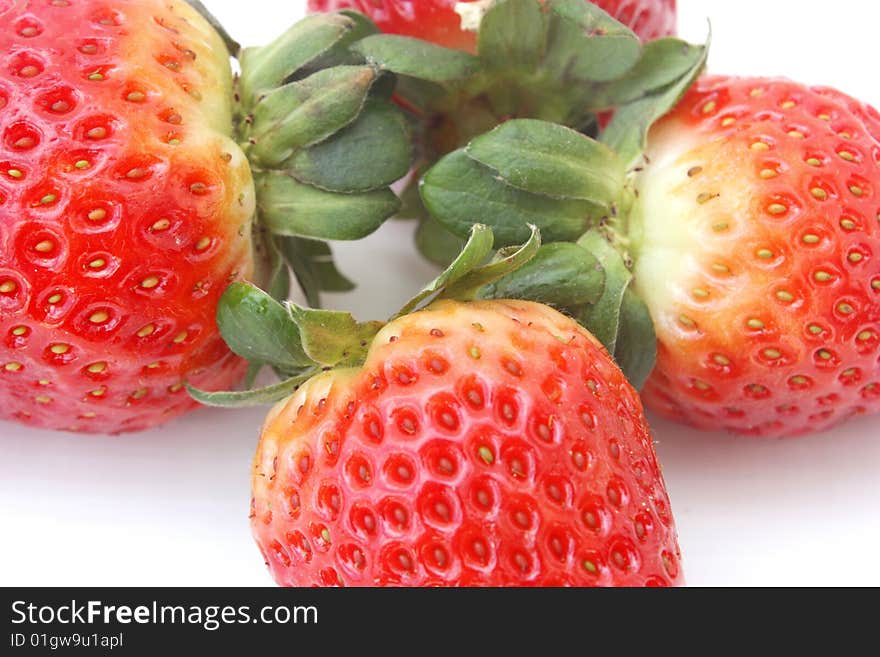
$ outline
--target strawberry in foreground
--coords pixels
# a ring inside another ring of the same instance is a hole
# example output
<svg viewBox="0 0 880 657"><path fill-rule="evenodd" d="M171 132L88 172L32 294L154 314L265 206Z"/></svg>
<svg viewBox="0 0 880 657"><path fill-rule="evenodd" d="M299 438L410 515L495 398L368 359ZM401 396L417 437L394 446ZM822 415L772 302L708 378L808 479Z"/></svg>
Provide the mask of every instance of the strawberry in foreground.
<svg viewBox="0 0 880 657"><path fill-rule="evenodd" d="M643 392L647 403L667 416L709 429L722 427L741 433L769 436L790 435L826 429L853 415L880 412L880 204L880 116L873 108L830 88L813 88L780 79L707 77L700 80L673 112L652 129L646 154L649 163L636 180L641 199L632 217L636 288L650 308L659 338L658 366Z"/></svg>
<svg viewBox="0 0 880 657"><path fill-rule="evenodd" d="M465 301L538 254L537 234L522 248L479 268L492 246L491 232L477 227L459 259L390 323L357 324L346 314L279 306L250 285L232 284L220 305L220 321L231 346L284 367L299 360L304 372L279 386L304 385L268 413L254 462L252 524L256 540L277 583L285 585L464 585L666 585L682 583L679 552L668 499L638 395L598 341L575 322L544 305L526 301ZM249 397L266 401L269 390L197 396L204 401L238 403ZM410 311L438 293L442 297L421 310Z"/></svg>
<svg viewBox="0 0 880 657"><path fill-rule="evenodd" d="M420 38L442 46L475 52L477 45L476 28L473 24L488 3L484 0L309 0L308 9L314 12L324 12L350 8L367 14L383 32ZM647 41L675 34L676 6L675 0L599 0L596 5L633 30L642 40Z"/></svg>
<svg viewBox="0 0 880 657"><path fill-rule="evenodd" d="M48 428L108 433L145 429L194 407L182 386L185 379L206 388L229 388L244 374L244 362L225 348L214 319L217 301L229 281L256 277L286 295L287 259L313 299L320 288L339 289L350 285L322 260L329 254L323 243L302 238L357 238L376 228L399 204L387 186L408 170L410 144L400 113L371 89L382 73L343 50L350 42L376 30L360 17L344 15L314 17L293 27L271 46L241 50L184 1L0 2L0 52L5 63L0 79L0 368L0 417ZM367 174L341 170L336 160L354 161L366 151L371 164ZM229 62L230 53L239 56L243 75L234 83ZM377 156L364 133L382 135L382 158Z"/></svg>

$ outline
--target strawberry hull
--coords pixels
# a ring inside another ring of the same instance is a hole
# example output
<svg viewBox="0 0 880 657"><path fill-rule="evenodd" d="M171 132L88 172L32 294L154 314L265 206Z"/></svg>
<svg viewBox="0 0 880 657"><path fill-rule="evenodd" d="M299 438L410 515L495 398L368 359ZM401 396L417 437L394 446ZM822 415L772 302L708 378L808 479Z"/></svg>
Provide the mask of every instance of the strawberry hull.
<svg viewBox="0 0 880 657"><path fill-rule="evenodd" d="M48 428L107 433L145 429L194 407L182 385L187 381L210 388L230 387L242 376L244 364L223 345L214 316L217 300L229 281L251 277L253 266L251 235L255 196L248 163L232 138L231 75L226 48L212 28L184 2L119 2L52 3L35 8L19 1L0 14L0 48L8 64L0 73L0 374L1 417Z"/></svg>

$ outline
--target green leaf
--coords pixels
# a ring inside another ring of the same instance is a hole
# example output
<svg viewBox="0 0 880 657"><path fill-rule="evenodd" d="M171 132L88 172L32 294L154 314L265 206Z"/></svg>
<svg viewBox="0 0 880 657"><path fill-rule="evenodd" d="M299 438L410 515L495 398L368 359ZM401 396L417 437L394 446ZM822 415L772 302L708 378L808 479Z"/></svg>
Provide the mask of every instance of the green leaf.
<svg viewBox="0 0 880 657"><path fill-rule="evenodd" d="M496 256L487 264L467 273L445 287L438 296L444 298L463 300L477 299L485 287L518 270L536 256L540 249L541 243L540 233L535 226L530 226L531 234L528 240L520 246L509 246L498 250Z"/></svg>
<svg viewBox="0 0 880 657"><path fill-rule="evenodd" d="M347 240L359 239L373 232L389 217L395 213L399 206L399 200L388 188L357 194L344 194L325 191L298 181L283 172L265 171L256 173L257 203L261 222L274 234L305 237L316 239Z"/></svg>
<svg viewBox="0 0 880 657"><path fill-rule="evenodd" d="M620 330L621 310L624 294L632 279L632 274L626 266L623 258L606 237L597 230L588 232L578 240L578 245L593 254L605 272L605 285L602 295L596 303L586 308L579 320L607 349L610 354L614 354Z"/></svg>
<svg viewBox="0 0 880 657"><path fill-rule="evenodd" d="M563 77L571 81L605 81L620 78L638 62L641 51L640 42L633 32L593 4L579 0L556 0L549 4L551 18L547 40L548 48L542 69L560 73Z"/></svg>
<svg viewBox="0 0 880 657"><path fill-rule="evenodd" d="M373 339L384 323L379 322L358 323L350 313L338 311L306 309L291 303L289 312L299 328L302 339L302 345L305 351L312 360L326 367L351 366L361 364Z"/></svg>
<svg viewBox="0 0 880 657"><path fill-rule="evenodd" d="M588 251L574 243L558 242L543 245L533 259L516 270L490 285L481 294L482 298L503 299L525 299L549 305L564 310L587 304L595 304L604 292L605 274L597 259Z"/></svg>
<svg viewBox="0 0 880 657"><path fill-rule="evenodd" d="M480 66L478 58L463 51L445 48L414 38L396 35L382 34L367 37L352 46L352 50L362 55L368 62L382 69L398 74L434 82L447 82L465 79L477 72Z"/></svg>
<svg viewBox="0 0 880 657"><path fill-rule="evenodd" d="M370 99L377 101L392 101L394 96L399 78L392 73L385 71L380 71L378 78L370 90Z"/></svg>
<svg viewBox="0 0 880 657"><path fill-rule="evenodd" d="M426 302L441 298L468 300L478 298L485 287L520 268L537 254L541 245L540 234L536 227L530 225L531 233L529 238L523 245L500 249L491 260L485 262L492 250L493 238L491 229L481 224L475 224L471 229L470 237L457 258L435 279L403 307L396 317L400 317L417 309Z"/></svg>
<svg viewBox="0 0 880 657"><path fill-rule="evenodd" d="M529 193L506 184L499 176L470 158L462 149L446 156L430 169L421 181L421 195L427 209L439 222L456 235L466 236L474 223L488 224L494 232L496 243L500 245L520 244L529 239L530 225L538 226L545 241L573 241L604 214L601 208L586 201L553 198Z"/></svg>
<svg viewBox="0 0 880 657"><path fill-rule="evenodd" d="M249 389L253 387L257 377L264 367L264 363L250 362L243 382L244 389Z"/></svg>
<svg viewBox="0 0 880 657"><path fill-rule="evenodd" d="M500 0L492 5L482 18L478 36L478 47L481 59L487 67L502 70L516 69L526 71L534 71L543 56L547 34L546 16L539 2L535 0Z"/></svg>
<svg viewBox="0 0 880 657"><path fill-rule="evenodd" d="M311 369L275 384L260 388L237 391L210 392L197 389L187 383L186 388L191 397L202 404L209 406L235 408L269 404L275 403L287 397L321 370Z"/></svg>
<svg viewBox="0 0 880 657"><path fill-rule="evenodd" d="M272 298L282 302L288 298L290 290L290 273L289 268L281 253L277 242L277 238L271 235L267 235L265 239L267 243L270 270L268 278L269 283L266 291Z"/></svg>
<svg viewBox="0 0 880 657"><path fill-rule="evenodd" d="M304 79L284 85L265 94L256 105L253 114L253 122L247 136L250 143L248 154L254 165L275 168L298 150L322 141L353 123L361 113L370 90L378 75L377 70L367 66L340 66L319 71Z"/></svg>
<svg viewBox="0 0 880 657"><path fill-rule="evenodd" d="M600 136L600 140L616 151L627 166L631 167L639 160L645 147L649 130L653 124L673 108L702 71L705 65L708 52L708 44L691 53L694 57L691 65L681 77L671 84L652 94L616 109L613 119Z"/></svg>
<svg viewBox="0 0 880 657"><path fill-rule="evenodd" d="M589 98L591 109L602 110L633 102L676 82L691 71L696 63L704 56L704 47L690 44L676 38L662 38L646 44L641 58L636 66L622 78L596 87Z"/></svg>
<svg viewBox="0 0 880 657"><path fill-rule="evenodd" d="M338 13L313 14L296 23L278 38L267 46L255 48L247 48L242 51L240 59L242 73L239 82L239 92L245 107L251 107L256 102L258 94L280 86L298 70L332 48L356 27L356 22L349 17Z"/></svg>
<svg viewBox="0 0 880 657"><path fill-rule="evenodd" d="M405 186L398 194L401 201L401 207L397 213L395 218L404 219L422 219L427 218L428 214L422 202L419 192L419 181L423 172L416 169L412 173L408 180L405 181Z"/></svg>
<svg viewBox="0 0 880 657"><path fill-rule="evenodd" d="M412 157L412 147L407 123L402 113L391 104L368 102L355 122L329 139L297 153L284 163L284 167L299 180L330 191L347 192L359 192L373 190L387 186L406 175L410 168Z"/></svg>
<svg viewBox="0 0 880 657"><path fill-rule="evenodd" d="M218 326L224 339L232 351L248 360L273 365L287 371L294 371L313 365L303 349L299 331L285 307L265 292L248 283L235 282L229 285L220 299L216 314Z"/></svg>
<svg viewBox="0 0 880 657"><path fill-rule="evenodd" d="M464 240L450 232L434 218L429 217L420 221L415 237L416 246L421 254L430 261L443 267L447 266L457 257L464 245Z"/></svg>
<svg viewBox="0 0 880 657"><path fill-rule="evenodd" d="M395 91L395 96L404 102L405 109L415 115L419 116L433 113L448 104L451 98L450 89L442 83L437 83L406 76L394 76L396 80Z"/></svg>
<svg viewBox="0 0 880 657"><path fill-rule="evenodd" d="M627 288L623 298L620 314L620 328L614 353L614 358L630 382L637 390L641 389L654 367L657 355L657 343L654 325L646 304L631 288Z"/></svg>
<svg viewBox="0 0 880 657"><path fill-rule="evenodd" d="M299 283L305 294L309 305L313 307L320 307L320 291L345 292L354 289L355 285L338 271L334 263L330 246L325 242L293 237L282 238L282 250Z"/></svg>
<svg viewBox="0 0 880 657"><path fill-rule="evenodd" d="M352 21L352 28L332 47L297 71L296 77L301 77L322 69L343 65L359 65L364 63L364 59L358 54L350 50L352 44L368 36L379 33L378 27L366 16L358 11L348 10L342 10L337 12Z"/></svg>
<svg viewBox="0 0 880 657"><path fill-rule="evenodd" d="M400 310L396 317L400 317L414 311L426 300L457 281L487 261L492 251L494 238L492 230L486 226L479 224L473 224L470 229L470 236L461 251L452 263L436 278L425 287Z"/></svg>
<svg viewBox="0 0 880 657"><path fill-rule="evenodd" d="M468 156L499 173L508 184L528 192L561 198L585 200L609 210L620 200L625 182L625 171L622 163L609 148L569 128L552 123L530 119L509 120L488 133L473 140L465 149Z"/></svg>

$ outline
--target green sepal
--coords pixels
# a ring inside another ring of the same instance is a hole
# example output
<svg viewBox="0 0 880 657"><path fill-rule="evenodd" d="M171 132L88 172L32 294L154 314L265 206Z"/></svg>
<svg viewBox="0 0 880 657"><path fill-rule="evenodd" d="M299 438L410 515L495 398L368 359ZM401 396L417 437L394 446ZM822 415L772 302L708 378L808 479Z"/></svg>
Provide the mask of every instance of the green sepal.
<svg viewBox="0 0 880 657"><path fill-rule="evenodd" d="M688 53L691 63L689 68L674 82L617 109L612 120L600 136L600 140L618 153L622 161L630 168L636 164L644 151L651 126L675 106L687 90L704 69L708 55L709 40L706 45L701 47L690 47Z"/></svg>
<svg viewBox="0 0 880 657"><path fill-rule="evenodd" d="M560 198L585 200L608 210L620 201L626 178L624 166L615 153L606 146L571 129L557 124L531 119L518 119L505 122L490 132L475 139L465 148L465 153L473 159L497 172L508 184L528 192Z"/></svg>
<svg viewBox="0 0 880 657"><path fill-rule="evenodd" d="M596 303L586 308L579 320L607 349L610 354L614 354L620 327L620 312L624 294L632 279L632 275L619 251L611 244L602 232L596 230L585 233L576 243L591 253L596 259L605 272L605 284L602 296Z"/></svg>
<svg viewBox="0 0 880 657"><path fill-rule="evenodd" d="M492 229L482 224L471 225L469 238L456 259L437 277L401 308L396 318L412 312L428 302L440 298L468 300L477 298L483 288L521 267L535 256L541 245L540 231L535 227L530 225L530 236L522 245L499 250L495 257L490 259L492 252L494 239Z"/></svg>
<svg viewBox="0 0 880 657"><path fill-rule="evenodd" d="M534 258L540 250L541 245L540 232L535 226L530 226L531 234L526 242L518 246L507 246L499 249L493 258L486 264L468 273L449 285L440 293L438 298L456 299L465 301L480 298L481 291L487 286L517 270Z"/></svg>
<svg viewBox="0 0 880 657"><path fill-rule="evenodd" d="M386 188L354 194L328 192L298 181L288 173L277 171L264 171L254 173L260 220L273 234L304 237L316 239L349 240L359 239L373 232L399 208L400 202L391 190Z"/></svg>
<svg viewBox="0 0 880 657"><path fill-rule="evenodd" d="M630 103L655 93L689 75L696 63L704 58L706 46L690 44L676 38L662 38L645 44L642 56L634 68L621 78L601 85L596 85L589 98L589 107L593 110L603 110Z"/></svg>
<svg viewBox="0 0 880 657"><path fill-rule="evenodd" d="M207 406L237 408L275 403L287 397L294 392L304 383L321 370L318 369L310 369L274 384L254 389L248 389L237 391L228 391L210 392L197 389L186 383L186 388L191 397L197 401Z"/></svg>
<svg viewBox="0 0 880 657"><path fill-rule="evenodd" d="M415 169L410 177L403 181L404 188L398 194L401 201L401 206L395 218L404 219L422 219L429 216L422 202L419 192L419 181L423 172L419 169Z"/></svg>
<svg viewBox="0 0 880 657"><path fill-rule="evenodd" d="M311 360L325 367L350 366L357 365L363 362L372 339L384 324L376 321L359 323L350 313L339 311L308 309L291 304L289 308L291 316L299 328L302 338L302 348Z"/></svg>
<svg viewBox="0 0 880 657"><path fill-rule="evenodd" d="M235 282L228 286L219 300L216 315L217 323L222 336L232 351L251 362L266 363L288 372L295 372L313 364L302 347L299 329L285 306L274 299L266 292L249 283Z"/></svg>
<svg viewBox="0 0 880 657"><path fill-rule="evenodd" d="M442 267L448 266L457 256L461 251L465 243L463 239L449 231L433 217L427 217L419 222L415 237L416 246L420 253L428 260Z"/></svg>
<svg viewBox="0 0 880 657"><path fill-rule="evenodd" d="M397 100L420 121L422 117L435 113L438 107L442 107L449 103L454 96L454 92L449 89L458 83L437 83L421 79L390 73L396 80L395 95Z"/></svg>
<svg viewBox="0 0 880 657"><path fill-rule="evenodd" d="M248 364L248 368L243 383L243 388L248 389L253 388L254 384L256 381L257 377L264 367L264 364L255 361Z"/></svg>
<svg viewBox="0 0 880 657"><path fill-rule="evenodd" d="M408 173L412 159L412 149L407 122L402 113L390 103L367 102L356 121L327 140L299 152L283 163L283 168L298 180L329 191L349 193L369 191L390 185Z"/></svg>
<svg viewBox="0 0 880 657"><path fill-rule="evenodd" d="M641 52L641 42L630 29L593 4L579 0L554 0L549 6L551 18L547 40L548 47L542 68L558 72L570 81L604 81L616 79L625 74L638 62Z"/></svg>
<svg viewBox="0 0 880 657"><path fill-rule="evenodd" d="M545 241L573 241L606 214L602 208L586 201L554 198L544 195L532 194L507 184L496 173L472 159L461 149L444 157L428 171L421 181L421 195L426 208L438 221L454 234L465 237L475 222L485 223L493 229L497 245L519 244L527 240L530 232L529 225L538 226Z"/></svg>
<svg viewBox="0 0 880 657"><path fill-rule="evenodd" d="M379 74L377 70L368 66L341 66L319 71L302 80L290 83L265 93L255 106L250 127L247 132L249 160L257 167L276 168L298 150L319 143L356 121L364 106L369 93Z"/></svg>
<svg viewBox="0 0 880 657"><path fill-rule="evenodd" d="M269 268L268 284L266 290L271 297L279 301L283 301L288 298L290 291L290 272L287 261L282 253L278 243L278 238L269 235L265 237L268 250Z"/></svg>
<svg viewBox="0 0 880 657"><path fill-rule="evenodd" d="M296 23L274 41L266 46L244 49L240 56L242 75L239 81L239 95L245 107L252 107L261 93L281 86L296 72L331 49L346 37L357 25L353 18L339 13L313 14Z"/></svg>
<svg viewBox="0 0 880 657"><path fill-rule="evenodd" d="M595 304L602 296L605 285L605 273L598 261L590 252L577 244L566 242L557 242L543 245L532 260L482 290L480 296L486 299L525 299L549 305L561 310L567 310L587 304Z"/></svg>
<svg viewBox="0 0 880 657"><path fill-rule="evenodd" d="M492 230L486 226L479 224L473 224L470 229L470 233L466 243L458 255L448 267L403 306L395 317L399 317L414 311L427 300L437 295L440 291L486 262L492 251L494 239Z"/></svg>
<svg viewBox="0 0 880 657"><path fill-rule="evenodd" d="M355 65L360 65L364 63L364 58L350 48L354 43L369 36L380 32L377 26L365 15L357 11L348 9L336 12L352 21L353 26L336 44L296 72L295 77L303 77L316 71L336 66Z"/></svg>
<svg viewBox="0 0 880 657"><path fill-rule="evenodd" d="M320 292L346 292L355 288L355 284L339 272L334 263L330 246L326 242L294 237L277 238L281 241L281 249L297 280L306 297L308 304L313 307L320 307Z"/></svg>
<svg viewBox="0 0 880 657"><path fill-rule="evenodd" d="M657 356L657 343L654 325L646 304L633 290L632 287L627 287L621 304L619 330L614 353L615 360L630 382L637 390L641 389L655 365Z"/></svg>
<svg viewBox="0 0 880 657"><path fill-rule="evenodd" d="M470 77L480 69L479 58L462 51L446 48L414 38L396 35L380 34L367 37L352 45L352 50L360 54L367 62L380 68L397 74L439 83L461 80Z"/></svg>
<svg viewBox="0 0 880 657"><path fill-rule="evenodd" d="M541 60L546 46L547 30L547 17L540 4L534 0L501 0L492 4L482 18L478 35L478 49L482 62L486 68L496 70L518 70L528 72L534 71Z"/></svg>

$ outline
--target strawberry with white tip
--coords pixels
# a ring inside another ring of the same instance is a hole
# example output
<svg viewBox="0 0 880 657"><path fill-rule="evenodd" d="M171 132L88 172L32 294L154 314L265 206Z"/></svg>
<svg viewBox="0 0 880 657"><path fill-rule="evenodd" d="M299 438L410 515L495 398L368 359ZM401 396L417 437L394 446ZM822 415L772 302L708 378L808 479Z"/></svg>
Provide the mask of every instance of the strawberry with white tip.
<svg viewBox="0 0 880 657"><path fill-rule="evenodd" d="M880 412L880 222L878 218L880 183L880 116L873 108L835 90L805 86L783 79L706 77L696 84L673 112L652 128L646 154L649 163L635 181L640 195L632 220L636 288L651 309L659 340L658 364L643 393L647 403L667 416L707 429L724 428L740 433L762 436L792 435L827 429L852 416Z"/></svg>

